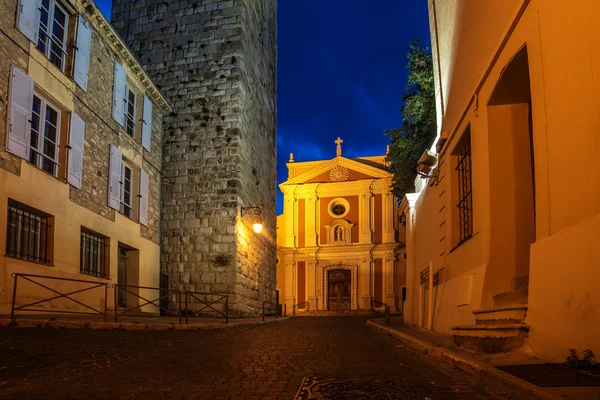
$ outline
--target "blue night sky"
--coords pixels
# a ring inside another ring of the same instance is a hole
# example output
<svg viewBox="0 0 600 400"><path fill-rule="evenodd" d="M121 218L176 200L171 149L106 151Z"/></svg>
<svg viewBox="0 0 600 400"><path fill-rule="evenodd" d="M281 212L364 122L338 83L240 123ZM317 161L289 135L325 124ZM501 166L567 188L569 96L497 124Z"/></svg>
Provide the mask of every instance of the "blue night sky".
<svg viewBox="0 0 600 400"><path fill-rule="evenodd" d="M406 82L406 56L409 42L419 37L429 43L429 32L426 1L404 0L278 0L278 124L277 131L278 153L278 184L287 178L286 164L290 152L294 153L296 162L335 158L335 140L339 135L343 140L343 156L354 157L384 154L388 139L382 131L399 125L402 92ZM110 15L110 0L95 0L106 16ZM278 188L278 214L282 212L282 197Z"/></svg>

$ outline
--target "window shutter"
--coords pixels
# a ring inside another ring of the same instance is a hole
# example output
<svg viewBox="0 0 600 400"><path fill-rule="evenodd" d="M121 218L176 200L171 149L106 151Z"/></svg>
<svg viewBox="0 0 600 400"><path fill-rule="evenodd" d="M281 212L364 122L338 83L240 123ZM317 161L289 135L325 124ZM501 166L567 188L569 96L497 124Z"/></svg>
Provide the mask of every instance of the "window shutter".
<svg viewBox="0 0 600 400"><path fill-rule="evenodd" d="M124 117L126 89L126 74L124 69L119 63L115 61L114 74L113 101L113 118L122 126L124 126Z"/></svg>
<svg viewBox="0 0 600 400"><path fill-rule="evenodd" d="M144 95L143 115L142 138L142 144L145 149L149 151L151 150L151 142L152 120L152 103L148 96Z"/></svg>
<svg viewBox="0 0 600 400"><path fill-rule="evenodd" d="M111 145L110 148L109 182L108 199L108 206L116 210L120 210L121 193L122 153L115 146Z"/></svg>
<svg viewBox="0 0 600 400"><path fill-rule="evenodd" d="M78 189L81 189L82 185L82 175L84 143L85 123L77 114L71 112L70 136L69 143L68 163L67 182Z"/></svg>
<svg viewBox="0 0 600 400"><path fill-rule="evenodd" d="M148 226L148 175L142 168L140 171L140 186L139 191L140 195L139 208L139 220L142 225Z"/></svg>
<svg viewBox="0 0 600 400"><path fill-rule="evenodd" d="M31 120L34 87L34 83L33 79L13 65L11 68L9 109L7 146L7 151L24 159L28 159L31 128Z"/></svg>
<svg viewBox="0 0 600 400"><path fill-rule="evenodd" d="M40 7L39 0L20 0L19 4L17 22L17 28L31 41L37 44L37 40L38 28L37 23L39 8Z"/></svg>
<svg viewBox="0 0 600 400"><path fill-rule="evenodd" d="M79 16L78 23L78 27L76 43L76 50L74 70L74 81L85 91L87 91L88 72L91 47L92 33L91 29L84 20L82 16Z"/></svg>

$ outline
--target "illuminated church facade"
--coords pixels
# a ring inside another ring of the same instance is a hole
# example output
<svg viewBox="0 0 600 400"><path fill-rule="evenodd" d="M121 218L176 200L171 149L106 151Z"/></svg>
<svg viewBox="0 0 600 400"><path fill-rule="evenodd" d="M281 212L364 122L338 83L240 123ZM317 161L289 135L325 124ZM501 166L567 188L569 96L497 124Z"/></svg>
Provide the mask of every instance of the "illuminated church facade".
<svg viewBox="0 0 600 400"><path fill-rule="evenodd" d="M391 192L392 175L388 172L384 161L385 155L368 157L348 158L342 156L342 140L338 138L335 142L337 146L336 157L326 160L295 162L292 153L288 164L288 179L279 185L284 197L284 211L277 219L277 241L278 245L277 284L280 304L285 304L288 312L340 311L384 309L387 304L393 312L401 309L401 293L405 281L404 246L400 244L397 200Z"/></svg>

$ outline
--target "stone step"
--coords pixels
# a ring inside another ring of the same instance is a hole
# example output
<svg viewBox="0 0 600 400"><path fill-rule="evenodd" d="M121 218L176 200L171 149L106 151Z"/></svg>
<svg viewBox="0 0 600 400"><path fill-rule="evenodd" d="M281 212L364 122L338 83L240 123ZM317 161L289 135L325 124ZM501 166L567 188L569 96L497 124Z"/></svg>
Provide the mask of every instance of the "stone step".
<svg viewBox="0 0 600 400"><path fill-rule="evenodd" d="M507 324L503 325L487 324L474 324L476 325L456 326L452 327L455 344L486 353L495 353L506 352L524 345L529 329L529 325L523 324Z"/></svg>
<svg viewBox="0 0 600 400"><path fill-rule="evenodd" d="M500 293L493 296L493 308L497 308L499 307L524 304L528 304L528 288L509 292Z"/></svg>
<svg viewBox="0 0 600 400"><path fill-rule="evenodd" d="M525 275L518 278L515 278L513 284L514 286L513 291L517 291L528 288L529 286L529 275Z"/></svg>
<svg viewBox="0 0 600 400"><path fill-rule="evenodd" d="M495 324L520 323L524 322L528 308L528 304L519 304L515 305L511 305L493 308L473 310L477 323L477 324L489 322L489 324Z"/></svg>

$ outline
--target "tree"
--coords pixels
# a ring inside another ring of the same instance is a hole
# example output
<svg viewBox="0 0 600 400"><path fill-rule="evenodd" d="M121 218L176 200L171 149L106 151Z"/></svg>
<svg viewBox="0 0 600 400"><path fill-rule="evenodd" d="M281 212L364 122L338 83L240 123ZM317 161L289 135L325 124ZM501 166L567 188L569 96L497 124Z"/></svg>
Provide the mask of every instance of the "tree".
<svg viewBox="0 0 600 400"><path fill-rule="evenodd" d="M408 61L407 65L408 75L407 83L403 96L403 104L400 110L402 121L401 127L384 131L390 138L390 147L387 160L390 164L390 170L394 174L392 187L394 195L401 199L406 193L414 192L414 181L417 175L416 170L418 160L424 151L430 147L436 136L436 112L434 79L431 52L429 47L421 46L420 39L410 43L410 49L407 55Z"/></svg>

